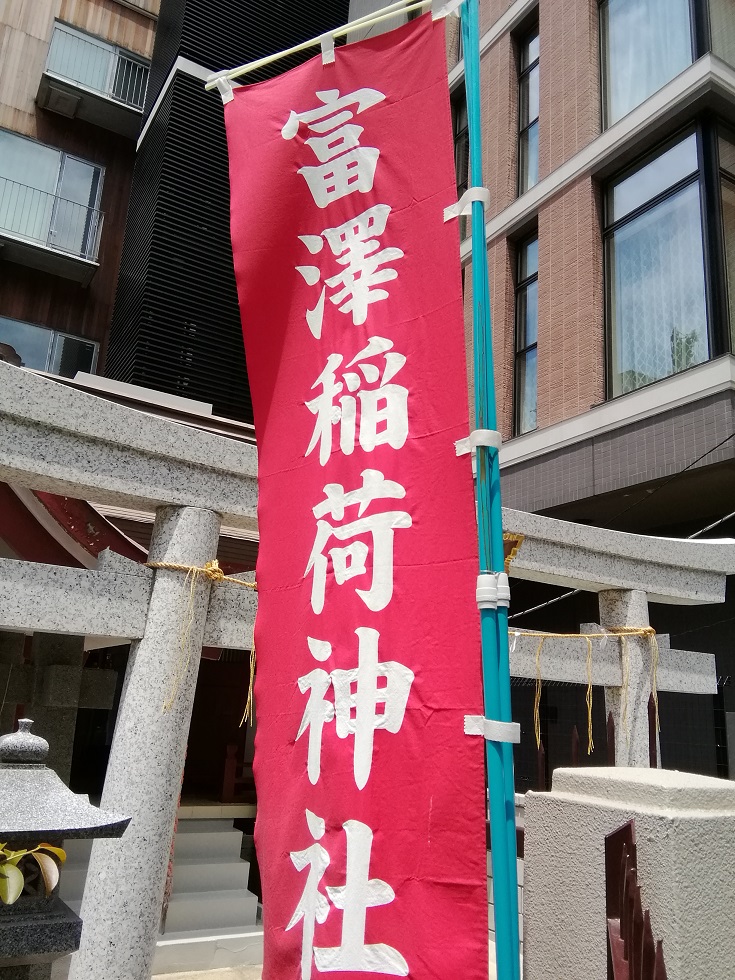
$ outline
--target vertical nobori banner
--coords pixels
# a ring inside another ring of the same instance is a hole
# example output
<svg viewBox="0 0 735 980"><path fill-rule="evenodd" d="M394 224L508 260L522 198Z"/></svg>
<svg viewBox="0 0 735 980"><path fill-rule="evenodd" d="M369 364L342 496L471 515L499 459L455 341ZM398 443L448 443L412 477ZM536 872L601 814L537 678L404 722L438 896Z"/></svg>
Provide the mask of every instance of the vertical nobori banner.
<svg viewBox="0 0 735 980"><path fill-rule="evenodd" d="M474 597L477 557L472 477L468 457L456 458L454 442L468 434L468 404L457 222L443 223L443 209L456 200L444 25L427 15L388 34L336 49L334 62L320 56L273 80L236 89L225 110L231 172L233 249L259 450L259 527L255 774L258 797L256 840L263 884L266 980L297 980L332 973L341 977L409 976L418 980L486 980L488 967L483 740L464 735L464 715L483 714L478 619Z"/></svg>

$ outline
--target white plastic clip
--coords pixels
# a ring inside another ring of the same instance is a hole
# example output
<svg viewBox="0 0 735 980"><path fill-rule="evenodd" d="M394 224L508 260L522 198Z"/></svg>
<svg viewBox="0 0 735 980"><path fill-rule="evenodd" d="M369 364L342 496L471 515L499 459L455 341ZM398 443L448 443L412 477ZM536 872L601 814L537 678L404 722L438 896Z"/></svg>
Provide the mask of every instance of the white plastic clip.
<svg viewBox="0 0 735 980"><path fill-rule="evenodd" d="M496 573L488 573L478 575L476 589L476 601L479 609L487 608L492 609L497 608L498 600L498 577Z"/></svg>
<svg viewBox="0 0 735 980"><path fill-rule="evenodd" d="M464 719L464 731L466 735L481 736L490 741L499 742L505 742L513 744L519 744L521 735L520 724L515 722L505 722L488 719L482 716L475 716L467 715Z"/></svg>
<svg viewBox="0 0 735 980"><path fill-rule="evenodd" d="M331 33L321 34L320 41L323 65L331 64L335 62L335 46L334 37Z"/></svg>
<svg viewBox="0 0 735 980"><path fill-rule="evenodd" d="M471 187L465 192L455 204L449 206L444 209L444 223L454 218L471 215L473 202L479 201L486 205L490 203L490 193L488 189L483 187Z"/></svg>
<svg viewBox="0 0 735 980"><path fill-rule="evenodd" d="M495 609L499 606L510 607L510 589L508 575L504 572L499 573L486 573L478 575L476 589L476 601L479 609Z"/></svg>
<svg viewBox="0 0 735 980"><path fill-rule="evenodd" d="M478 430L473 430L467 438L455 441L455 447L456 455L459 456L465 455L480 446L484 446L494 448L499 451L502 445L502 438L500 434L497 430L480 429Z"/></svg>
<svg viewBox="0 0 735 980"><path fill-rule="evenodd" d="M432 17L434 21L453 14L458 14L458 11L464 0L448 0L448 2L442 2L442 0L432 0Z"/></svg>
<svg viewBox="0 0 735 980"><path fill-rule="evenodd" d="M229 79L225 78L219 78L217 81L217 87L221 96L223 104L226 104L230 102L234 99L233 88Z"/></svg>

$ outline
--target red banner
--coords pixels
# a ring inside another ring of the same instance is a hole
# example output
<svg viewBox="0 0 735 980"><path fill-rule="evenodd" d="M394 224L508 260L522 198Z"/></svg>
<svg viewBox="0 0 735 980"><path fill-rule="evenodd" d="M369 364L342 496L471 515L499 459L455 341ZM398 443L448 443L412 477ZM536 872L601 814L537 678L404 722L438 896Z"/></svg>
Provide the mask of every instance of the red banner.
<svg viewBox="0 0 735 980"><path fill-rule="evenodd" d="M255 774L258 798L256 841L262 877L265 932L264 980L297 980L334 972L338 977L407 976L421 980L486 980L488 963L483 739L464 735L464 715L483 714L478 616L474 600L477 557L472 477L468 457L456 458L454 442L468 434L463 312L457 222L443 222L443 209L456 200L444 26L427 15L389 34L337 49L333 64L319 57L271 81L237 88L225 108L232 190L232 238L259 452L259 528Z"/></svg>

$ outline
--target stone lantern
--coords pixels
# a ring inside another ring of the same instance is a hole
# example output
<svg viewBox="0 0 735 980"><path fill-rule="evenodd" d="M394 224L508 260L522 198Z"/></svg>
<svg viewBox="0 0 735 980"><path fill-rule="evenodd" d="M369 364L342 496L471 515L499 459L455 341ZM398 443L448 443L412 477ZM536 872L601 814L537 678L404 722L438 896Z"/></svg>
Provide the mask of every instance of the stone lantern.
<svg viewBox="0 0 735 980"><path fill-rule="evenodd" d="M88 796L72 793L55 772L44 765L49 749L47 741L31 733L32 720L20 719L18 732L0 737L0 845L11 851L31 850L42 843L61 848L64 839L78 838L121 837L130 821L129 817L105 812L89 803ZM47 976L51 968L42 966L79 948L83 921L58 897L58 885L48 894L42 864L29 855L20 860L18 868L24 875L25 881L22 894L13 904L0 904L0 980L30 980ZM0 874L3 857L0 853ZM48 860L54 859L50 850Z"/></svg>

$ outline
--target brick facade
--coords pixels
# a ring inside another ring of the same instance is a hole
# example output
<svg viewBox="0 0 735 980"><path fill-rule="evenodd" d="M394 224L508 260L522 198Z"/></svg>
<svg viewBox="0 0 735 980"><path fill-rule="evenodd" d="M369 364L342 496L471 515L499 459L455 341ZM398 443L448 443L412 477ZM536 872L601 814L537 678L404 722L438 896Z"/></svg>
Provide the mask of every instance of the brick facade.
<svg viewBox="0 0 735 980"><path fill-rule="evenodd" d="M539 241L538 412L538 426L543 427L585 412L604 399L604 350L603 267L599 191L591 177L586 176L571 185L540 209L538 221Z"/></svg>
<svg viewBox="0 0 735 980"><path fill-rule="evenodd" d="M506 208L517 197L518 137L518 71L516 46L510 34L504 34L485 54L481 63L481 104L483 140L483 159L484 179L491 192L490 206L487 210L487 216L492 217Z"/></svg>
<svg viewBox="0 0 735 980"><path fill-rule="evenodd" d="M542 179L592 141L600 132L599 37L599 16L597 0L541 0L539 7L540 63L539 175Z"/></svg>
<svg viewBox="0 0 735 980"><path fill-rule="evenodd" d="M491 28L500 17L512 6L513 0L480 0L479 9L479 18L480 36Z"/></svg>

